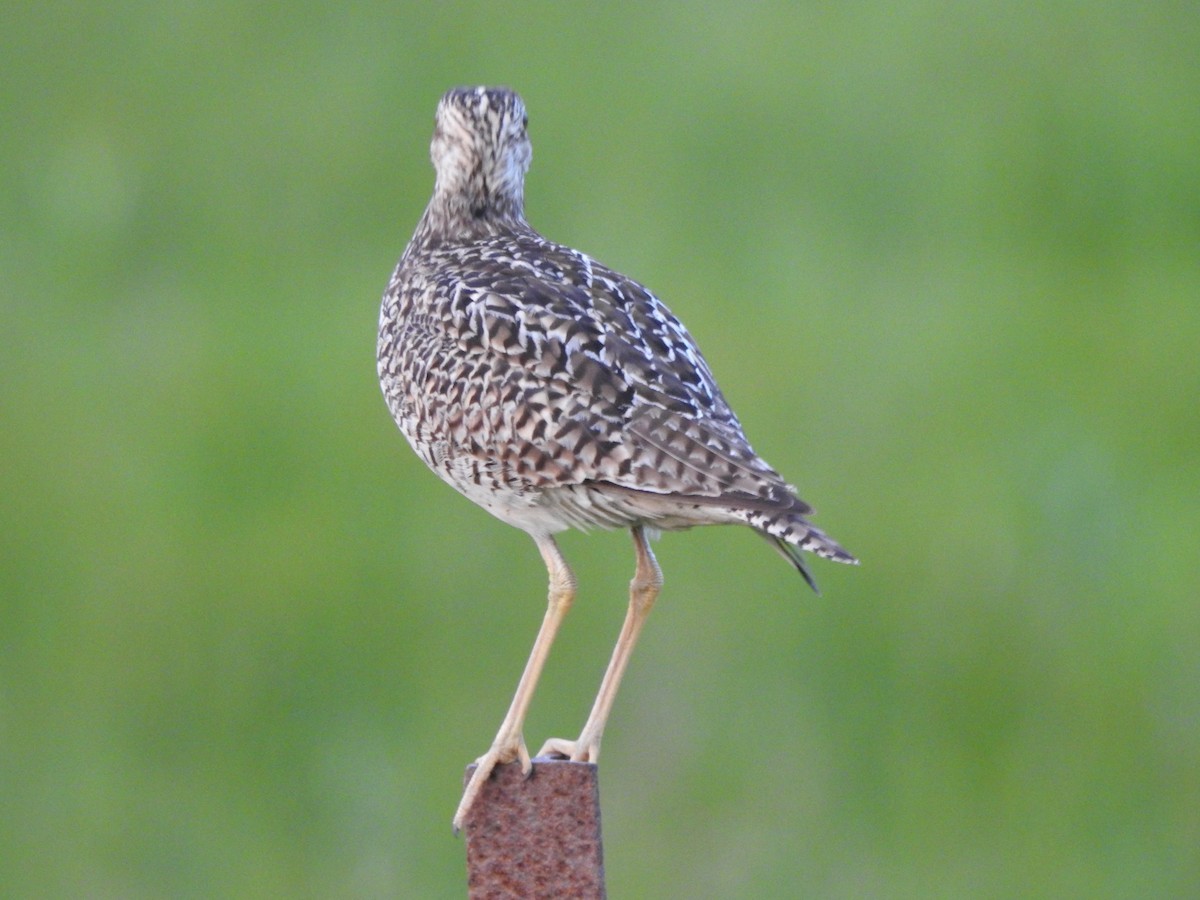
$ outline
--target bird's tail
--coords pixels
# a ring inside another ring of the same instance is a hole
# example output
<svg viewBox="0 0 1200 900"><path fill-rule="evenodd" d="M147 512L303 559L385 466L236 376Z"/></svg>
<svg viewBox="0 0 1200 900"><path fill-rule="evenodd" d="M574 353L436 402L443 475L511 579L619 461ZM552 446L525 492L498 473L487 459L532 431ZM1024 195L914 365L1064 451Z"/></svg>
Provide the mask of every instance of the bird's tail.
<svg viewBox="0 0 1200 900"><path fill-rule="evenodd" d="M804 558L804 552L810 552L819 557L842 563L857 565L859 561L834 540L799 515L750 523L780 554L792 564L815 592L820 593Z"/></svg>

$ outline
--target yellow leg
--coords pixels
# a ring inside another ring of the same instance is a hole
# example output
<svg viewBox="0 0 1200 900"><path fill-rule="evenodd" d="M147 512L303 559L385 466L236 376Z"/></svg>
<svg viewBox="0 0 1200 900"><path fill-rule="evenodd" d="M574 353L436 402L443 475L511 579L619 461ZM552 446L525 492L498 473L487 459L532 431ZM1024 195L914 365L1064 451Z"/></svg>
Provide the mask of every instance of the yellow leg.
<svg viewBox="0 0 1200 900"><path fill-rule="evenodd" d="M467 813L495 766L519 759L524 773L528 776L532 766L523 738L523 724L538 680L561 622L572 604L576 589L575 578L551 536L535 538L549 573L549 591L547 611L509 709L489 750L476 761L476 768L467 786L453 819L453 826L456 834L462 829Z"/></svg>
<svg viewBox="0 0 1200 900"><path fill-rule="evenodd" d="M550 739L542 748L538 755L558 755L577 761L598 762L602 735L624 672L645 620L657 597L662 585L662 575L641 525L632 529L636 558L636 570L630 585L630 601L628 612L591 712L578 740Z"/></svg>

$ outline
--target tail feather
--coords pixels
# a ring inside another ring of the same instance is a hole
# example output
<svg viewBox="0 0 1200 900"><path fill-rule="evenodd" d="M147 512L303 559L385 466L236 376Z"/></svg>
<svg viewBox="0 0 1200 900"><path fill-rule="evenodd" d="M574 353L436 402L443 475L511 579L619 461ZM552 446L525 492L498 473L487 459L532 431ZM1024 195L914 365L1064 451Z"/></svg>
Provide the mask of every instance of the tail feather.
<svg viewBox="0 0 1200 900"><path fill-rule="evenodd" d="M797 516L786 519L763 522L751 522L752 527L770 543L786 559L793 565L816 594L821 594L803 556L806 551L823 558L838 562L857 565L858 560L831 538L802 518Z"/></svg>
<svg viewBox="0 0 1200 900"><path fill-rule="evenodd" d="M788 543L782 539L768 533L759 531L760 535L770 542L779 554L793 565L816 595L820 596L821 592L815 581L799 547Z"/></svg>

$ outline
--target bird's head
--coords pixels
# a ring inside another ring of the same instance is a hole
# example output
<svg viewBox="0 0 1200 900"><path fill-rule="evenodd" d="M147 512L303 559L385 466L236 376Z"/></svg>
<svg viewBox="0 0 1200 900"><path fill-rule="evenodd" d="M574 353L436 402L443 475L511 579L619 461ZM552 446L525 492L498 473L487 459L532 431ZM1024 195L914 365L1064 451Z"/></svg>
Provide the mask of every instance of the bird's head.
<svg viewBox="0 0 1200 900"><path fill-rule="evenodd" d="M523 184L532 156L524 104L517 93L505 88L463 87L451 89L443 96L437 108L431 154L436 173L435 194L458 213L478 220L512 218L523 221Z"/></svg>

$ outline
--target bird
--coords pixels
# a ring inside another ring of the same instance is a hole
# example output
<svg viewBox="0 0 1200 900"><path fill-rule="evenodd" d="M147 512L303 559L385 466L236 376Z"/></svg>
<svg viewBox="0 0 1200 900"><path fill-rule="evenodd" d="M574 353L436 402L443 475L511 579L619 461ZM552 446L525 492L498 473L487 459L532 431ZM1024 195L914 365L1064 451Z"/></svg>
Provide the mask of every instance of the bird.
<svg viewBox="0 0 1200 900"><path fill-rule="evenodd" d="M527 776L533 767L523 736L524 721L550 648L576 593L577 581L553 536L567 529L630 529L635 561L626 616L592 709L577 740L549 739L538 755L596 763L609 714L636 641L664 582L650 543L659 533L712 524L742 524L764 537L817 590L802 553L853 565L857 559L808 520L813 511L779 473L755 453L693 338L666 305L645 286L583 253L543 237L525 220L524 187L532 156L526 108L519 94L507 87L451 88L438 102L430 152L435 174L434 192L382 295L377 348L378 375L387 407L413 450L435 474L493 516L531 535L548 571L547 610L510 706L490 747L478 760L452 821L457 834L494 767L517 760Z"/></svg>

